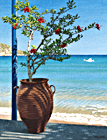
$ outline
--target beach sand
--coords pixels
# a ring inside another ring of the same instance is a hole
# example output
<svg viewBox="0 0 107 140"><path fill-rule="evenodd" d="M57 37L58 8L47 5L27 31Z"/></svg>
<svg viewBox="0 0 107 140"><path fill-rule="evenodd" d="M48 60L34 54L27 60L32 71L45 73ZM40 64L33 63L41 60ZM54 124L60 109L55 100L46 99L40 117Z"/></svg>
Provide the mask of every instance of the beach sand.
<svg viewBox="0 0 107 140"><path fill-rule="evenodd" d="M83 125L89 125L88 123L85 123L81 122L83 123L79 122L81 123L77 122L69 121L71 122L67 121L61 121L63 120L59 121L61 120L55 120L51 119L50 118L49 123L55 123L66 124L70 124ZM9 120L11 120L11 115L4 114L0 114L0 119ZM96 126L106 126L102 124L103 125L99 124L91 124L91 125ZM21 121L21 120L20 116L17 116L17 121Z"/></svg>
<svg viewBox="0 0 107 140"><path fill-rule="evenodd" d="M75 124L72 122L68 122L56 120L51 120L50 118L49 122L54 123L60 123L71 124ZM12 120L11 119L11 115L6 115L0 114L0 119ZM20 116L17 116L17 120L20 121L21 121L21 120ZM77 124L78 124L78 123L77 122Z"/></svg>

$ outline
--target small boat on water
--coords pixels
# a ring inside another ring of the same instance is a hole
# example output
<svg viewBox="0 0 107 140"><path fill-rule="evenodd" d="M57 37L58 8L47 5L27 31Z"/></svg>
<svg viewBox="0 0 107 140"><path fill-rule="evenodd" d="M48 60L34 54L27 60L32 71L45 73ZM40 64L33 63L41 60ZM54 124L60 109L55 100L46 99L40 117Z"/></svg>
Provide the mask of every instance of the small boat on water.
<svg viewBox="0 0 107 140"><path fill-rule="evenodd" d="M85 62L93 62L95 61L91 58L87 59L84 59Z"/></svg>

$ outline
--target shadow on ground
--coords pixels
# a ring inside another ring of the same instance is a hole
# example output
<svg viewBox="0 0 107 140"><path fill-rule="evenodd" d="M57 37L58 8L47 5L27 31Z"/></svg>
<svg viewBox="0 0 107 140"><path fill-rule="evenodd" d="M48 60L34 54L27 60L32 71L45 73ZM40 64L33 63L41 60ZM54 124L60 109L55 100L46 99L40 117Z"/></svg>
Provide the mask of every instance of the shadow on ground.
<svg viewBox="0 0 107 140"><path fill-rule="evenodd" d="M107 127L97 126L92 126L78 125L64 124L52 123L48 123L45 128L45 132L38 134L33 134L28 132L26 127L22 121L18 121L4 120L0 120L0 139L2 140L11 139L18 140L16 139L25 140L34 140L32 139L41 140L107 140Z"/></svg>

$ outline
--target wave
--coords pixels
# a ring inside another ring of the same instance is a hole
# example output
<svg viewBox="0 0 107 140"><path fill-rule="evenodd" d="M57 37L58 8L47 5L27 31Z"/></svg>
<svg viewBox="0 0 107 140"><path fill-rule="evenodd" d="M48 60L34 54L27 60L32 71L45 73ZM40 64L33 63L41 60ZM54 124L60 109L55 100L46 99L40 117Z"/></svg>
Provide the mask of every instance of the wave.
<svg viewBox="0 0 107 140"><path fill-rule="evenodd" d="M82 124L93 125L100 125L107 126L107 115L102 115L99 117L95 115L82 114L76 113L62 113L56 112L58 113L53 113L50 119L54 120L63 121L75 124L76 123Z"/></svg>
<svg viewBox="0 0 107 140"><path fill-rule="evenodd" d="M75 113L63 113L55 112L57 113L52 113L50 120L51 118L51 120L62 121L66 123L79 124L94 125L98 125L107 126L107 115L99 115L101 116L96 115L94 111L92 115L87 114ZM6 107L0 107L0 114L3 115L10 115L12 114L12 110L10 106L10 108ZM19 116L19 112L17 110L17 116ZM103 110L102 111L102 112L106 111L106 114L107 114L107 110Z"/></svg>

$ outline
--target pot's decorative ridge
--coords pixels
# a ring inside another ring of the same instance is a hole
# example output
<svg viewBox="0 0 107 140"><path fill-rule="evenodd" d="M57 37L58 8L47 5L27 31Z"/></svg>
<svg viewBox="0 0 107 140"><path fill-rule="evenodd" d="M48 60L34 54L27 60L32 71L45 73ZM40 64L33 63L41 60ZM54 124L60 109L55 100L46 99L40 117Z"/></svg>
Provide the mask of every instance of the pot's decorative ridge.
<svg viewBox="0 0 107 140"><path fill-rule="evenodd" d="M20 81L21 83L21 84L17 92L17 107L21 118L27 127L29 132L35 133L39 133L44 131L46 125L52 113L53 107L53 95L55 91L53 93L50 87L54 85L49 86L48 83L48 79L42 78L34 78L33 77L32 82L28 82L28 79L24 79Z"/></svg>

